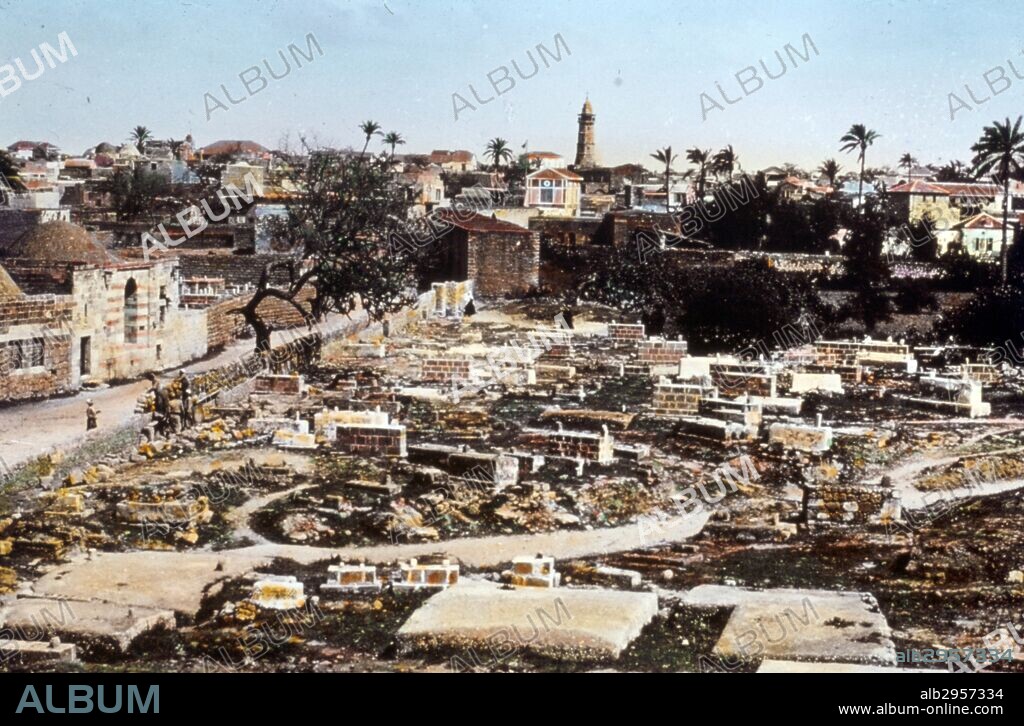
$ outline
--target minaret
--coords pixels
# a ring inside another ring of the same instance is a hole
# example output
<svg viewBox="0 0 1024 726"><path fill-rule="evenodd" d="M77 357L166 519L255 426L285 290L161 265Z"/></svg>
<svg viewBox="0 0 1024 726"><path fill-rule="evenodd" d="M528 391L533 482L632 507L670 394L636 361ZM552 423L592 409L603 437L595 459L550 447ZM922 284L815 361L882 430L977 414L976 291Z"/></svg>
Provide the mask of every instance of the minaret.
<svg viewBox="0 0 1024 726"><path fill-rule="evenodd" d="M579 124L577 148L574 168L592 168L597 166L597 158L594 131L595 116L588 96L583 106L582 111L578 117Z"/></svg>

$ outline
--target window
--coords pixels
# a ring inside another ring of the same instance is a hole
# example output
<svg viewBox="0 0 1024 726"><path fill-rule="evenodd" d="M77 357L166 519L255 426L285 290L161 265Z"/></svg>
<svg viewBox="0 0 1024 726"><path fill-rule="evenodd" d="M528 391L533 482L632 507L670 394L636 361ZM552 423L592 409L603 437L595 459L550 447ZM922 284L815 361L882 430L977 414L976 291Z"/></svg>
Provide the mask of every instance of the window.
<svg viewBox="0 0 1024 726"><path fill-rule="evenodd" d="M554 189L550 188L542 188L540 191L540 202L543 204L553 204L554 200Z"/></svg>
<svg viewBox="0 0 1024 726"><path fill-rule="evenodd" d="M123 313L125 342L135 343L138 339L138 323L137 319L139 306L137 284L134 279L130 279L125 287Z"/></svg>
<svg viewBox="0 0 1024 726"><path fill-rule="evenodd" d="M44 339L40 338L29 339L9 342L0 345L0 370L7 372L25 371L35 367L42 367L44 363Z"/></svg>

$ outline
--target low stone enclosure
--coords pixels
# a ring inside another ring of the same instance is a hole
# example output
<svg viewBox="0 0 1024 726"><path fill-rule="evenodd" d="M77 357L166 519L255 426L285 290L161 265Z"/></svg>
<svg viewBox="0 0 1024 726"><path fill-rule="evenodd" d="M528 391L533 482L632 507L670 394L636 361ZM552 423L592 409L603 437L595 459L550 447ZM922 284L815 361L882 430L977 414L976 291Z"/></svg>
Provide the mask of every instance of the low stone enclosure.
<svg viewBox="0 0 1024 726"><path fill-rule="evenodd" d="M198 425L113 448L48 457L48 469L36 466L23 517L0 522L0 588L51 600L67 596L139 621L106 636L122 654L142 635L163 638L183 624L220 635L275 613L322 611L367 625L375 618L400 662L466 656L486 646L488 635L538 625L541 633L523 649L526 657L638 667L631 645L661 632L673 607L707 608L747 631L767 620L767 601L751 587L704 591L695 586L722 562L721 541L736 558L737 544L802 545L804 558L830 536L878 548L921 525L915 482L881 476L905 456L939 446L916 432L946 436L950 418L981 423L1014 405L1016 370L961 363L940 368L905 345L867 341L819 341L753 361L735 355L691 356L684 341L647 338L641 324L600 321L578 314L572 331L514 306L478 309L479 323L436 295L415 319L384 329L291 344L260 369L239 366L201 380L202 412ZM832 593L809 587L775 592L797 606L807 596L826 620L866 612L853 631L822 623L766 654L778 662L828 657L843 663L892 666L888 627L867 590ZM52 647L18 646L27 659L95 658L89 642L64 627ZM742 645L725 630L714 633L712 654L731 662ZM347 654L346 644L326 630L307 640ZM607 564L606 557L622 554L629 566ZM539 610L562 621L540 625ZM839 629L838 651L825 643Z"/></svg>

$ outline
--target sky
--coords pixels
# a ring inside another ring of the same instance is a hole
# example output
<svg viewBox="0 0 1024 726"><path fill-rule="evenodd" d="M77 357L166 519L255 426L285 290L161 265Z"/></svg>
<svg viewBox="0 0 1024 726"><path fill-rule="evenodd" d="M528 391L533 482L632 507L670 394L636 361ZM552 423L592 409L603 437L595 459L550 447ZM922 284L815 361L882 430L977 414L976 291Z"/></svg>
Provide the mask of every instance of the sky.
<svg viewBox="0 0 1024 726"><path fill-rule="evenodd" d="M515 149L554 151L574 159L578 113L588 93L595 110L597 148L603 164L638 162L658 169L650 153L661 147L717 149L732 144L745 170L790 162L812 169L831 156L851 170L856 159L839 151L838 138L854 123L863 123L882 135L869 152L868 165L894 165L905 151L927 164L970 159L970 147L988 122L1024 112L1024 59L1024 13L1007 0L747 0L540 0L358 0L0 0L0 145L23 139L54 142L68 153L80 153L102 141L123 143L137 124L149 127L157 138L182 138L190 132L199 146L221 139L252 139L272 148L294 143L301 134L325 145L362 147L361 122L370 118L408 140L399 152L426 153L433 149L467 148L481 155L489 139L502 136ZM33 80L22 79L15 58L33 75L32 50L47 42L56 49L64 31L78 53ZM251 96L238 76L257 65L267 83L253 79ZM762 81L748 80L746 96L736 78L751 78L750 65ZM308 50L311 32L323 54ZM288 50L290 44L313 58L311 62ZM983 76L987 71L998 94L993 96ZM292 62L286 76L279 51ZM265 59L279 77L269 79Z"/></svg>

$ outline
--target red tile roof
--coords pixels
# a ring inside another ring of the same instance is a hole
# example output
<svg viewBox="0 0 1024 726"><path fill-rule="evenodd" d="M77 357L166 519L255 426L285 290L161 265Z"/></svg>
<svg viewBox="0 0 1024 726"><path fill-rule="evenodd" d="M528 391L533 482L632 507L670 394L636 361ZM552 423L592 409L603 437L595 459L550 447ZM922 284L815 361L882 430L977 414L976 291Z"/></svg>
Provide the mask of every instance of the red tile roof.
<svg viewBox="0 0 1024 726"><path fill-rule="evenodd" d="M964 229L1002 229L1002 220L984 212L961 222L959 226Z"/></svg>
<svg viewBox="0 0 1024 726"><path fill-rule="evenodd" d="M472 161L473 157L472 152L465 150L457 150L453 151L445 150L433 150L430 155L430 162L439 164L451 162L460 163L468 163Z"/></svg>
<svg viewBox="0 0 1024 726"><path fill-rule="evenodd" d="M998 185L985 183L957 183L935 182L931 185L947 191L951 196L972 196L993 197L1001 194L1001 189Z"/></svg>
<svg viewBox="0 0 1024 726"><path fill-rule="evenodd" d="M889 193L926 194L949 196L950 192L938 185L920 180L914 180L913 182L900 184L894 186L889 189Z"/></svg>

